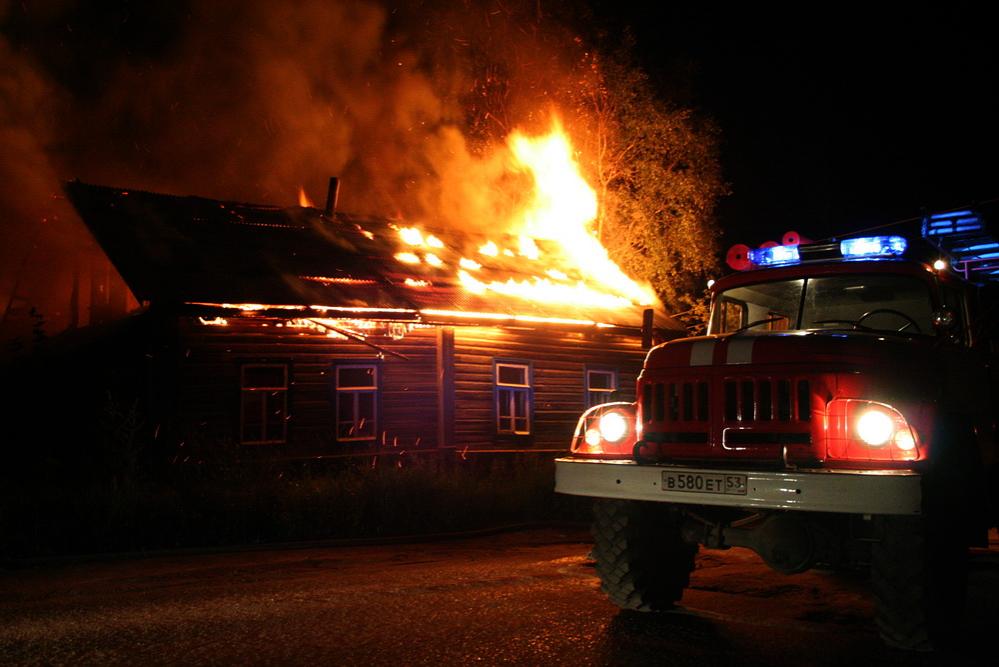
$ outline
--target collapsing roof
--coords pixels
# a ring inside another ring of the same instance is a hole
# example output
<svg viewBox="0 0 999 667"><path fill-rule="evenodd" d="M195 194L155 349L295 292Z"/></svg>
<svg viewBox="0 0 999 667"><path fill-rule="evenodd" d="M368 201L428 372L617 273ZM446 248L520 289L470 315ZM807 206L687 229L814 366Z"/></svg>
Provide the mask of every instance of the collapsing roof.
<svg viewBox="0 0 999 667"><path fill-rule="evenodd" d="M477 292L461 285L454 268L487 238L453 230L446 233L449 244L433 250L440 263L409 263L401 259L400 230L407 222L321 211L310 207L275 207L116 189L73 181L65 188L77 211L139 300L184 305L195 311L305 311L321 317L353 317L433 323L469 323L512 324L546 321L556 324L637 329L643 324L643 307L626 304L619 307L544 302L493 292ZM475 278L485 283L532 280L521 257L500 255L480 259ZM658 311L653 321L656 329L682 331L681 325ZM564 276L567 283L579 279L575 276Z"/></svg>

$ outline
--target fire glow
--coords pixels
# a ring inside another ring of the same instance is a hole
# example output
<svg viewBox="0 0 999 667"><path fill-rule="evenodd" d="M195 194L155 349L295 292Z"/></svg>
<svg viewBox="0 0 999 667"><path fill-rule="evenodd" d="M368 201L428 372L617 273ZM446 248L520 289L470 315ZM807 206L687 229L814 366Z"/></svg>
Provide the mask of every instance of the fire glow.
<svg viewBox="0 0 999 667"><path fill-rule="evenodd" d="M652 305L657 300L650 285L637 283L626 275L609 257L607 251L590 230L598 215L597 194L586 181L574 156L571 142L557 119L548 134L533 138L517 130L508 137L509 172L529 175L534 186L525 204L507 220L497 222L496 227L512 240L508 245L490 239L479 245L476 252L450 247L438 238L417 227L396 228L403 246L395 256L399 262L412 265L422 263L441 269L458 266L456 277L464 289L479 296L491 293L544 303L591 306L613 309ZM503 268L492 259L509 263L505 256L516 260L518 278L495 280L473 276L471 272L486 268ZM519 279L524 273L535 274L526 279ZM425 249L421 257L415 249Z"/></svg>

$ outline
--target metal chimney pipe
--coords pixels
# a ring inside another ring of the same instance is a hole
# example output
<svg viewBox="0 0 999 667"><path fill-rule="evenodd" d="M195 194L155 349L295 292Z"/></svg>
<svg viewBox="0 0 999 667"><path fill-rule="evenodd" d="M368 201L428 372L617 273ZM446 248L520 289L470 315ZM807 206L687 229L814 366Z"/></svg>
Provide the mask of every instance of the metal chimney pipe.
<svg viewBox="0 0 999 667"><path fill-rule="evenodd" d="M642 348L647 349L651 348L654 340L653 334L654 318L654 313L653 309L646 309L643 311L642 334Z"/></svg>
<svg viewBox="0 0 999 667"><path fill-rule="evenodd" d="M339 189L339 178L334 176L329 178L329 183L326 202L324 210L324 214L326 217L330 217L336 212Z"/></svg>

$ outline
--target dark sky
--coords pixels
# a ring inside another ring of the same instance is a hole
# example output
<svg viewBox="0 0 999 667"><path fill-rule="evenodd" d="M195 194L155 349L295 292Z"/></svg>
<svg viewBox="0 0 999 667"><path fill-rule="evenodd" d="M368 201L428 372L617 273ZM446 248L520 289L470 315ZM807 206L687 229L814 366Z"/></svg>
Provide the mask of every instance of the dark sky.
<svg viewBox="0 0 999 667"><path fill-rule="evenodd" d="M999 120L996 24L979 8L945 2L932 9L915 2L888 8L876 3L797 4L798 10L761 9L764 3L748 3L742 11L707 3L654 3L640 7L600 1L597 9L615 27L631 26L646 67L667 94L692 103L716 120L723 132L723 165L733 192L719 212L728 243L758 244L791 229L816 239L918 215L925 209L948 209L999 197Z"/></svg>

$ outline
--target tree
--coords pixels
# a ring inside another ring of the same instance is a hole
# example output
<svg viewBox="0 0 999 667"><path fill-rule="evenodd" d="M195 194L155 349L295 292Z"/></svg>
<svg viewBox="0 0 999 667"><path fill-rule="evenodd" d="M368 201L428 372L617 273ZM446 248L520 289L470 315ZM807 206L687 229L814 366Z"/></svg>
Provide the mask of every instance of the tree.
<svg viewBox="0 0 999 667"><path fill-rule="evenodd" d="M721 173L718 152L719 131L710 121L698 118L693 111L657 99L646 73L623 58L601 58L595 53L588 53L580 65L580 85L574 91L573 107L577 132L590 174L597 186L600 203L597 233L614 260L630 275L650 281L669 311L695 311L694 315L703 315L706 280L717 267L719 231L714 216L716 202L729 191Z"/></svg>

